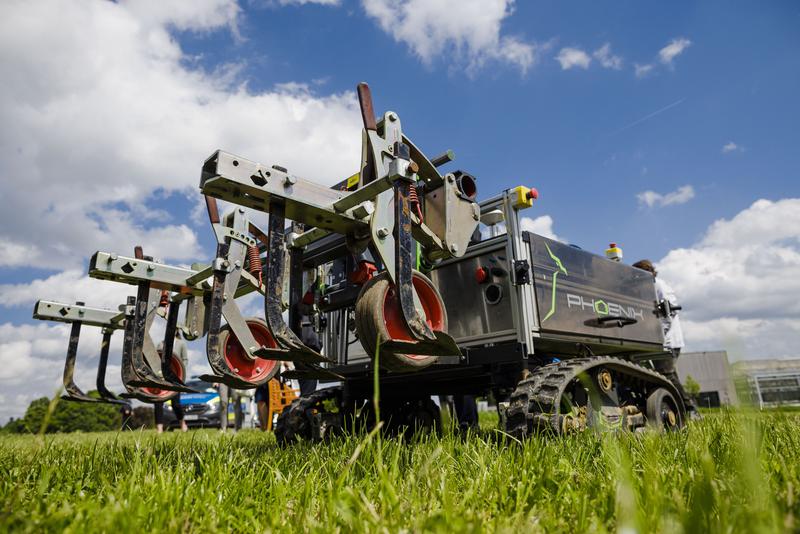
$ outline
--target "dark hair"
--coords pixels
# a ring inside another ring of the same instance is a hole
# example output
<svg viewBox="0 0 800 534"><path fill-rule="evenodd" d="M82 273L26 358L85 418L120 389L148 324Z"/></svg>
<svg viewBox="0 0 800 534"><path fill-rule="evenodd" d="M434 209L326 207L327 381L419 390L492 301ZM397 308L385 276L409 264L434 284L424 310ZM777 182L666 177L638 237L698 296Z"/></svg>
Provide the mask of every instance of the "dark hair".
<svg viewBox="0 0 800 534"><path fill-rule="evenodd" d="M632 265L633 267L650 272L656 277L657 272L654 267L651 261L647 259L642 260L638 261Z"/></svg>

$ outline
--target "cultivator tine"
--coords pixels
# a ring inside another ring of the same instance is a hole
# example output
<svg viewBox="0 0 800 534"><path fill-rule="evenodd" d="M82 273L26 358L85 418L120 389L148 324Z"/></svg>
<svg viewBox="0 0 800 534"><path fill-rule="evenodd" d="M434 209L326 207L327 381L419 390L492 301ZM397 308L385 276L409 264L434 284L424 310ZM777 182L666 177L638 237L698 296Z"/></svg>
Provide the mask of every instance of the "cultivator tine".
<svg viewBox="0 0 800 534"><path fill-rule="evenodd" d="M281 348L277 349L262 348L253 352L260 357L284 361L300 362L309 364L332 363L328 358L304 344L294 332L288 327L283 317L283 291L285 230L285 207L280 202L273 202L270 206L269 229L268 237L269 241L269 248L267 257L268 265L266 276L265 315L267 324L271 334Z"/></svg>
<svg viewBox="0 0 800 534"><path fill-rule="evenodd" d="M230 369L223 355L220 351L220 345L219 338L222 325L222 317L226 302L226 287L228 272L217 269L214 273L214 280L210 299L208 332L207 337L207 357L210 365L215 374L211 375L202 375L200 379L212 382L222 383L235 388L250 388L254 386L245 382ZM214 225L219 221L215 202L209 202L212 197L206 197L210 217ZM228 244L220 243L217 248L217 257L221 258L226 256L229 248ZM212 213L213 204L213 214L217 214L215 222ZM243 346L246 341L242 341Z"/></svg>
<svg viewBox="0 0 800 534"><path fill-rule="evenodd" d="M168 308L167 319L165 333L163 350L161 358L161 371L164 379L173 384L176 384L183 387L180 391L198 393L201 392L185 385L184 381L173 372L171 365L173 354L175 335L177 328L177 322L180 309L180 302L170 302Z"/></svg>
<svg viewBox="0 0 800 534"><path fill-rule="evenodd" d="M126 324L124 332L124 337L121 370L122 380L127 392L120 395L121 398L135 399L148 403L159 402L168 399L161 399L154 395L149 394L132 384L139 379L134 370L132 355L136 331L135 318L136 297L128 297L126 309Z"/></svg>
<svg viewBox="0 0 800 534"><path fill-rule="evenodd" d="M167 359L163 354L159 357L152 339L148 333L156 312L155 308L150 309L150 302L160 297L160 291L151 288L150 282L143 281L138 284L136 302L134 308L134 315L131 321L134 327L130 357L131 370L136 377L126 382L132 386L190 393L195 391L180 383L158 375L164 367L169 367L172 358ZM143 256L141 247L135 247L135 258L152 260ZM172 334L174 338L174 324Z"/></svg>
<svg viewBox="0 0 800 534"><path fill-rule="evenodd" d="M415 249L415 244L412 237L409 198L410 183L402 180L395 183L395 199L394 204L396 231L397 235L395 241L395 283L397 296L403 318L414 338L419 341L436 342L436 338L428 325L418 312L419 300L414 289L412 280Z"/></svg>
<svg viewBox="0 0 800 534"><path fill-rule="evenodd" d="M97 391L102 399L106 402L114 404L125 404L127 403L119 398L108 389L105 384L105 379L107 368L107 364L110 345L110 340L114 330L107 328L103 328L103 336L101 344L100 359L98 366L96 382Z"/></svg>
<svg viewBox="0 0 800 534"><path fill-rule="evenodd" d="M62 395L62 399L83 402L101 402L100 399L88 396L76 385L73 378L81 327L81 323L76 321L72 323L70 336L64 370L63 379L63 383L66 394ZM77 303L82 305L84 303Z"/></svg>

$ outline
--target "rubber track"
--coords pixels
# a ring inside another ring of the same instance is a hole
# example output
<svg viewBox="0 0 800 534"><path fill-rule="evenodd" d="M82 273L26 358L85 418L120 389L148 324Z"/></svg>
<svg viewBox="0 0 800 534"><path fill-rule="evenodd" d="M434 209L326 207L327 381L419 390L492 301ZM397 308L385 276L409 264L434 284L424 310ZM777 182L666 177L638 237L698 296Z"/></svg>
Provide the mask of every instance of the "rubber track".
<svg viewBox="0 0 800 534"><path fill-rule="evenodd" d="M663 375L643 366L618 358L599 356L594 357L570 359L542 366L537 369L527 378L519 383L511 396L506 417L506 432L518 439L523 439L537 431L544 431L557 434L561 431L558 410L561 397L568 384L579 375L597 367L605 367L617 373L623 372L629 381L638 381L649 389L660 387L667 389L680 405L681 416L685 421L685 411L680 396L672 383ZM644 386L641 393L645 393Z"/></svg>
<svg viewBox="0 0 800 534"><path fill-rule="evenodd" d="M311 418L308 412L325 401L334 398L341 398L342 392L342 386L321 389L312 394L294 399L290 405L280 413L276 422L274 431L278 443L283 445L299 440L311 440L313 436Z"/></svg>

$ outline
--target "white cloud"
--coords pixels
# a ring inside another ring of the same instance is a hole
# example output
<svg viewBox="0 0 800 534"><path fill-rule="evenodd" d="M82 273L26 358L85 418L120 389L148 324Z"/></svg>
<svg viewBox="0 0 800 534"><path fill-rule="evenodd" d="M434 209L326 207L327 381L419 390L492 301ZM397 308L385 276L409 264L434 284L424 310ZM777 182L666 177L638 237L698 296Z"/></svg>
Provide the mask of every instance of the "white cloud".
<svg viewBox="0 0 800 534"><path fill-rule="evenodd" d="M700 241L691 247L672 250L656 264L660 275L674 287L683 305L688 349L726 348L738 358L798 357L800 344L800 263L800 198L775 201L759 200L732 218L715 221Z"/></svg>
<svg viewBox="0 0 800 534"><path fill-rule="evenodd" d="M501 35L501 22L513 12L514 0L362 0L363 7L367 15L377 21L380 27L397 41L404 43L425 63L429 65L438 57L443 56L465 62L468 71L474 72L488 61L499 61L515 66L524 74L535 62L537 47L515 36Z"/></svg>
<svg viewBox="0 0 800 534"><path fill-rule="evenodd" d="M598 60L603 67L618 70L622 68L623 61L621 56L612 54L610 43L606 43L602 46L593 52L593 57Z"/></svg>
<svg viewBox="0 0 800 534"><path fill-rule="evenodd" d="M41 299L69 303L77 301L85 301L89 306L117 309L118 305L123 304L128 295L135 295L136 287L125 284L108 282L89 278L85 271L73 270L68 270L26 283L8 284L0 284L0 301L4 307L28 307L32 310L35 301Z"/></svg>
<svg viewBox="0 0 800 534"><path fill-rule="evenodd" d="M648 207L660 207L685 203L692 199L695 195L694 188L690 185L686 185L678 188L677 190L664 194L649 190L637 194L637 198L640 204L646 205Z"/></svg>
<svg viewBox="0 0 800 534"><path fill-rule="evenodd" d="M520 220L520 226L523 231L527 231L552 239L564 242L567 241L556 235L553 229L554 222L551 216L547 215L543 215L535 218L523 217Z"/></svg>
<svg viewBox="0 0 800 534"><path fill-rule="evenodd" d="M217 147L269 164L280 163L300 175L331 184L352 172L359 162L360 122L354 93L318 96L305 85L284 85L269 91L253 92L245 84L231 85L237 68L222 68L210 73L195 67L169 32L173 29L208 32L236 27L240 11L233 0L204 0L200 2L85 2L64 0L45 2L5 2L0 5L0 64L5 72L15 72L0 87L0 194L5 208L0 213L0 244L9 254L5 264L75 269L95 250L104 246L125 253L135 243L167 260L187 260L201 254L193 229L166 219L185 215L160 212L154 220L149 211L155 194L183 193L195 199L201 162ZM58 35L58 46L52 46L52 35Z"/></svg>
<svg viewBox="0 0 800 534"><path fill-rule="evenodd" d="M722 154L729 153L738 151L743 152L745 148L738 145L732 141L730 141L723 146L721 150Z"/></svg>
<svg viewBox="0 0 800 534"><path fill-rule="evenodd" d="M676 38L659 51L659 58L661 62L666 65L671 65L674 58L681 54L692 44L690 40L681 36L680 38Z"/></svg>
<svg viewBox="0 0 800 534"><path fill-rule="evenodd" d="M566 70L577 67L580 68L587 69L591 62L591 57L583 50L576 48L566 47L561 49L559 54L554 58L560 63L562 70Z"/></svg>
<svg viewBox="0 0 800 534"><path fill-rule="evenodd" d="M634 64L635 75L637 78L641 78L645 77L651 73L654 67L652 64Z"/></svg>

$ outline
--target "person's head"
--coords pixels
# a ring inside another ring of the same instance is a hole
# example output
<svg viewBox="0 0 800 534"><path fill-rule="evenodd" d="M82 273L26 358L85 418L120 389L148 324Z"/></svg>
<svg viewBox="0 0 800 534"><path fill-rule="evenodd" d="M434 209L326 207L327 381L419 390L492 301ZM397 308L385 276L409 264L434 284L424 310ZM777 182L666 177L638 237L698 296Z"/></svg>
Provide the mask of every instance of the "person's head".
<svg viewBox="0 0 800 534"><path fill-rule="evenodd" d="M638 261L632 265L633 267L650 272L654 276L658 275L653 264L650 260L646 259L642 260Z"/></svg>

